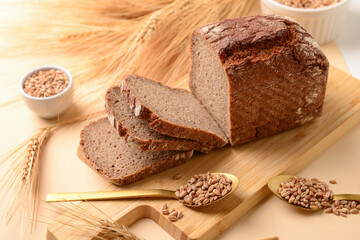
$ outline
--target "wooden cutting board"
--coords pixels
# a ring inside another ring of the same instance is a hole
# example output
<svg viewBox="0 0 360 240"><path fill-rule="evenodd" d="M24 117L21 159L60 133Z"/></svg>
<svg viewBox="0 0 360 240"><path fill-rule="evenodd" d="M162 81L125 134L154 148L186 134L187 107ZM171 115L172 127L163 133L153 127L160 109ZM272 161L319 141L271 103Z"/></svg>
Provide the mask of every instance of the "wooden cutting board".
<svg viewBox="0 0 360 240"><path fill-rule="evenodd" d="M121 188L111 185L107 190L156 188L175 189L196 173L215 172L227 172L238 176L240 180L239 188L230 196L217 204L207 207L194 209L188 208L174 200L168 199L154 199L103 201L93 202L93 204L115 220L128 226L137 220L145 217L150 218L158 224L176 239L214 239L244 214L259 203L269 192L266 185L270 178L281 173L294 174L303 168L336 141L360 122L360 82L336 68L331 66L323 116L315 121L302 127L236 147L228 147L216 150L206 155L198 154L185 164L143 180L137 183ZM55 222L48 227L47 239L56 240L70 240L75 239L88 240L93 238L83 235L70 227ZM162 207L166 202L172 208L183 211L184 217L177 222L173 223L160 213ZM99 215L98 210L86 203L78 203L90 212ZM63 215L58 218L73 226L75 221ZM171 178L178 173L182 173L183 177L177 181Z"/></svg>

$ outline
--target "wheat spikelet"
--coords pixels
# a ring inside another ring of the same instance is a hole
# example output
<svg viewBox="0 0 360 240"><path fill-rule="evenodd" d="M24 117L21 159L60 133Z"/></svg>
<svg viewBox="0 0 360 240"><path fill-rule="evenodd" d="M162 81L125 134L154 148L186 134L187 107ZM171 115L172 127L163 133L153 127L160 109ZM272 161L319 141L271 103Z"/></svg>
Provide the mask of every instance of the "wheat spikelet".
<svg viewBox="0 0 360 240"><path fill-rule="evenodd" d="M69 202L64 203L53 203L52 206L54 210L57 214L62 214L61 218L52 219L55 223L59 223L64 225L72 227L78 230L80 234L85 234L93 239L101 240L112 239L137 240L142 240L144 239L133 233L130 229L123 225L117 222L107 215L100 209L94 205L89 202L85 202L92 207L91 212L86 210L79 205Z"/></svg>
<svg viewBox="0 0 360 240"><path fill-rule="evenodd" d="M29 231L26 220L35 218L37 207L38 183L40 158L40 154L43 147L50 132L51 128L49 127L39 129L30 140L22 144L18 147L4 156L1 157L0 167L9 167L0 181L0 185L2 186L0 197L6 203L2 208L6 222L9 222L16 212L18 211L22 212L21 224L23 228L23 234Z"/></svg>
<svg viewBox="0 0 360 240"><path fill-rule="evenodd" d="M82 32L78 32L73 34L69 34L60 39L61 42L70 41L82 41L82 39L91 38L96 38L101 37L105 35L109 35L114 31L110 30L102 29L98 30L97 29L93 30L87 30Z"/></svg>
<svg viewBox="0 0 360 240"><path fill-rule="evenodd" d="M157 23L162 12L162 10L158 10L152 14L149 18L145 24L143 29L139 32L132 44L133 45L139 45L148 39L153 31L155 30L156 23Z"/></svg>
<svg viewBox="0 0 360 240"><path fill-rule="evenodd" d="M118 73L116 79L120 78L120 76L132 71L133 70L135 66L130 64L123 64L125 61L130 62L130 58L134 58L137 56L138 48L140 48L143 43L149 39L154 31L155 31L156 25L162 13L162 10L157 10L148 18L144 25L139 31L136 35L132 35L127 41L130 45L128 49L122 58L117 63L117 58L113 59L113 62L115 62L115 68L113 69L109 69L110 72L113 72Z"/></svg>
<svg viewBox="0 0 360 240"><path fill-rule="evenodd" d="M39 169L41 160L41 151L45 144L47 139L56 128L82 121L105 115L105 111L101 111L93 114L62 121L51 126L38 129L31 138L0 157L0 167L2 171L2 176L0 176L0 198L7 204L2 204L0 207L1 217L8 223L18 211L21 213L22 234L28 234L33 228L34 220L36 220L36 216L38 199Z"/></svg>

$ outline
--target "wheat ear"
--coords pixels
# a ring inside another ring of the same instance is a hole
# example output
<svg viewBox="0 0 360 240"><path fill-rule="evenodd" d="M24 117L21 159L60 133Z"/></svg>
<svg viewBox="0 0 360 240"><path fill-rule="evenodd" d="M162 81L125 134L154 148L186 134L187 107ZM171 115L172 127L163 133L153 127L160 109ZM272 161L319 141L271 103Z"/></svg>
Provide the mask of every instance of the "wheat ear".
<svg viewBox="0 0 360 240"><path fill-rule="evenodd" d="M143 43L149 39L154 31L155 31L157 22L158 22L162 13L162 9L160 9L152 13L138 33L133 34L129 39L128 41L129 47L122 58L121 59L116 65L116 67L109 72L111 72L118 73L116 72L121 72L120 76L121 75L128 72L131 72L134 67L131 63L130 65L131 59L135 58L135 57L139 51L138 50L142 45ZM127 62L127 65L122 63ZM120 68L124 68L126 65L125 70ZM115 59L115 64L117 61L117 59Z"/></svg>
<svg viewBox="0 0 360 240"><path fill-rule="evenodd" d="M29 141L25 142L1 158L2 159L0 166L5 173L5 175L1 178L0 183L2 187L1 199L6 203L3 207L6 222L8 223L18 210L22 213L21 218L22 234L27 234L32 228L32 225L29 229L27 220L35 218L37 209L38 182L40 158L41 151L51 131L51 127L39 128Z"/></svg>
<svg viewBox="0 0 360 240"><path fill-rule="evenodd" d="M114 220L97 207L89 202L84 202L89 205L94 209L86 210L81 205L70 202L66 202L64 203L55 203L51 204L57 214L62 214L62 217L57 218L52 220L57 224L61 224L64 225L69 226L79 231L79 235L82 234L86 234L93 239L100 240L112 239L135 240L144 240L140 237L134 233L127 227L122 224L120 224ZM48 224L54 224L53 222Z"/></svg>
<svg viewBox="0 0 360 240"><path fill-rule="evenodd" d="M0 157L0 198L5 204L0 205L0 213L6 223L9 223L17 212L21 213L22 234L26 235L33 229L33 225L36 218L38 199L39 170L41 159L41 154L42 150L45 145L48 138L55 129L62 126L86 120L105 115L105 111L101 111L90 115L75 118L57 123L50 126L38 129L29 139Z"/></svg>

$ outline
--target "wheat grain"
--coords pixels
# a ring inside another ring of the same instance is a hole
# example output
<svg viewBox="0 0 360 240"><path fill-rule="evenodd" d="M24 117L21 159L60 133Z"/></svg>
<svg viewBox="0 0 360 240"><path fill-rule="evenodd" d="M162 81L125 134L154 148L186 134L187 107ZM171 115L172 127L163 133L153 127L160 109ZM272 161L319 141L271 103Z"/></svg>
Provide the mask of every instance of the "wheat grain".
<svg viewBox="0 0 360 240"><path fill-rule="evenodd" d="M302 178L296 176L292 178L281 183L280 187L278 189L278 193L290 203L315 210L320 209L329 205L332 200L332 192L325 183L318 180L314 178L312 179L306 178Z"/></svg>
<svg viewBox="0 0 360 240"><path fill-rule="evenodd" d="M212 175L208 172L209 173L196 175L189 179L187 184L179 187L175 192L176 197L180 200L184 201L184 203L191 205L195 204L196 205L204 205L223 197L228 194L231 189L232 181L225 176L226 175L216 174ZM230 186L230 190L228 192L227 187Z"/></svg>
<svg viewBox="0 0 360 240"><path fill-rule="evenodd" d="M69 34L61 38L60 39L61 42L69 41L80 40L82 41L85 38L96 38L101 37L105 35L109 35L112 31L113 30L105 30L101 29L103 30L87 30L82 32L78 32L71 34Z"/></svg>
<svg viewBox="0 0 360 240"><path fill-rule="evenodd" d="M275 0L278 2L286 6L298 8L307 8L311 9L324 7L336 4L340 2L342 0Z"/></svg>

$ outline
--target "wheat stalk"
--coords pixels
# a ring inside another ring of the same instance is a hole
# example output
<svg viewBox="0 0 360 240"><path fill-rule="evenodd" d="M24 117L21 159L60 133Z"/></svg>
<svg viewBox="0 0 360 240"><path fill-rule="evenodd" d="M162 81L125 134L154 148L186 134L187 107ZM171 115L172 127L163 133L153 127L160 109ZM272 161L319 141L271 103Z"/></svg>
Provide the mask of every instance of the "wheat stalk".
<svg viewBox="0 0 360 240"><path fill-rule="evenodd" d="M63 126L105 115L105 111L101 111L90 115L71 119L56 123L50 126L38 129L29 139L0 157L0 169L2 170L2 174L0 177L0 184L1 188L0 193L0 198L6 204L2 204L0 209L3 217L6 223L9 223L17 212L21 213L21 218L22 234L28 234L33 228L34 220L36 220L36 215L38 203L39 169L41 160L41 152L50 134L56 129Z"/></svg>
<svg viewBox="0 0 360 240"><path fill-rule="evenodd" d="M37 210L37 201L39 176L40 156L41 151L50 133L52 127L46 127L44 128L38 129L29 141L25 142L2 158L4 159L0 164L1 168L6 166L9 168L2 177L0 181L0 185L2 186L2 190L1 199L6 203L4 207L4 216L7 224L17 211L22 211L21 220L21 225L23 229L22 233L27 233L29 229L26 221L30 218L34 218Z"/></svg>
<svg viewBox="0 0 360 240"><path fill-rule="evenodd" d="M54 209L57 214L62 214L62 217L53 219L54 223L49 223L50 225L55 223L64 225L69 226L78 230L80 234L85 234L93 239L102 240L113 239L136 240L144 240L135 234L127 227L122 224L120 224L114 220L97 207L89 202L84 202L92 207L91 211L84 208L80 205L69 202L64 203L53 203L52 205Z"/></svg>
<svg viewBox="0 0 360 240"><path fill-rule="evenodd" d="M135 66L131 64L125 64L129 67L125 68L123 67L123 63L126 61L130 62L130 58L134 58L138 49L139 48L140 48L143 43L149 39L156 28L156 25L162 13L162 9L155 11L147 20L144 25L137 34L128 40L128 41L130 45L128 50L124 55L120 62L116 64L116 66L114 70L109 70L112 72L119 72L120 76L124 74L133 70ZM116 58L115 61L116 63ZM120 77L115 77L118 78Z"/></svg>

